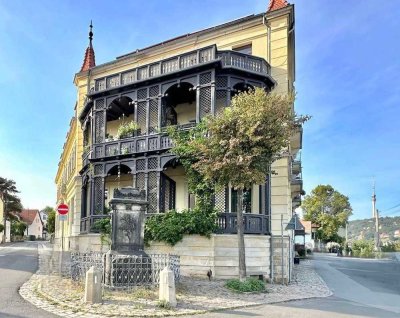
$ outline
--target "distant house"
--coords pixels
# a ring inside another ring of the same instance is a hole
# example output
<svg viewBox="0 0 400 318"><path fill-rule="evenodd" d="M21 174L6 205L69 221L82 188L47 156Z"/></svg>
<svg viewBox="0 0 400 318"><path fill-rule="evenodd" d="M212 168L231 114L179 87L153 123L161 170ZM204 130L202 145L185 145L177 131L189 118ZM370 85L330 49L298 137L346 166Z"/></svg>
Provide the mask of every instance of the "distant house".
<svg viewBox="0 0 400 318"><path fill-rule="evenodd" d="M396 230L394 232L394 238L400 238L400 229Z"/></svg>
<svg viewBox="0 0 400 318"><path fill-rule="evenodd" d="M390 236L386 233L381 233L380 235L380 239L384 241L387 240L389 240Z"/></svg>
<svg viewBox="0 0 400 318"><path fill-rule="evenodd" d="M43 234L43 222L40 215L39 210L27 209L21 211L19 215L22 221L26 223L27 224L27 228L25 231L24 235L29 236L29 235L33 235L37 238L42 238Z"/></svg>
<svg viewBox="0 0 400 318"><path fill-rule="evenodd" d="M301 222L305 229L305 236L304 241L305 239L305 245L307 249L309 249L313 250L316 246L315 245L316 235L317 229L320 227L316 224L312 224L312 222L310 221L301 220ZM296 242L298 242L296 238Z"/></svg>

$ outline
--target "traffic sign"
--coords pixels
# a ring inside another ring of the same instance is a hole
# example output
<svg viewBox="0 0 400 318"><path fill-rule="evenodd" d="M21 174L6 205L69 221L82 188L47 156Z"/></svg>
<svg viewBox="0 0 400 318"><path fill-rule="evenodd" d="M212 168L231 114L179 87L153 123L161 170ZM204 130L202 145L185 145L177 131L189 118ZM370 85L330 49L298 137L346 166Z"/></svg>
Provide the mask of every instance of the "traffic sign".
<svg viewBox="0 0 400 318"><path fill-rule="evenodd" d="M67 214L69 210L68 205L64 204L60 204L57 209L58 213L61 215L65 215Z"/></svg>
<svg viewBox="0 0 400 318"><path fill-rule="evenodd" d="M59 220L61 221L65 221L69 218L68 217L65 213L64 215L60 214L59 216Z"/></svg>

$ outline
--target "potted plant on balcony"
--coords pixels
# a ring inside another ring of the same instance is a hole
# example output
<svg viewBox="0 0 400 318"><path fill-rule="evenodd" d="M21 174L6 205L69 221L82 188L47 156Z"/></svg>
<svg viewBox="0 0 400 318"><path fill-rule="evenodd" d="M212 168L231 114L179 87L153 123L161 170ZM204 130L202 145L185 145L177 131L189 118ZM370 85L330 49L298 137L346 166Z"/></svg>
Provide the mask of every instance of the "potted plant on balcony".
<svg viewBox="0 0 400 318"><path fill-rule="evenodd" d="M136 122L135 121L132 121L128 122L124 122L120 125L118 129L117 134L118 139L128 138L129 137L134 136L135 132L138 130L138 126Z"/></svg>
<svg viewBox="0 0 400 318"><path fill-rule="evenodd" d="M108 133L106 133L105 137L105 141L108 142L113 141L114 140L113 136Z"/></svg>

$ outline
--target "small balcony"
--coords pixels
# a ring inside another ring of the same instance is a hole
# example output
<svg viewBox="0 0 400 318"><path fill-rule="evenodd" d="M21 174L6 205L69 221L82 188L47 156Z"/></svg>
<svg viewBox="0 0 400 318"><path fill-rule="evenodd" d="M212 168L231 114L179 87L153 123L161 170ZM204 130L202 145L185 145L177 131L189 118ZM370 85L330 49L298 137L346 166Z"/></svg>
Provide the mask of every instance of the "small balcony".
<svg viewBox="0 0 400 318"><path fill-rule="evenodd" d="M302 149L302 145L303 129L300 125L291 138L290 145L292 154L296 155L299 150Z"/></svg>
<svg viewBox="0 0 400 318"><path fill-rule="evenodd" d="M303 185L302 175L303 174L299 173L295 175L292 175L291 184L291 189L292 195L297 195L302 193Z"/></svg>

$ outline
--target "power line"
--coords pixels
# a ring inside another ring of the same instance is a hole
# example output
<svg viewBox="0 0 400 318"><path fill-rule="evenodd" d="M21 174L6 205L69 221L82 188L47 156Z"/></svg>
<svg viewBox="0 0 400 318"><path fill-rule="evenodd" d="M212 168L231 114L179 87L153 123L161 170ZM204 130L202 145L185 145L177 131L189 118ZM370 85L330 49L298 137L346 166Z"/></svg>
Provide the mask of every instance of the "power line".
<svg viewBox="0 0 400 318"><path fill-rule="evenodd" d="M384 212L391 210L395 208L400 207L400 203L390 208L383 211Z"/></svg>

